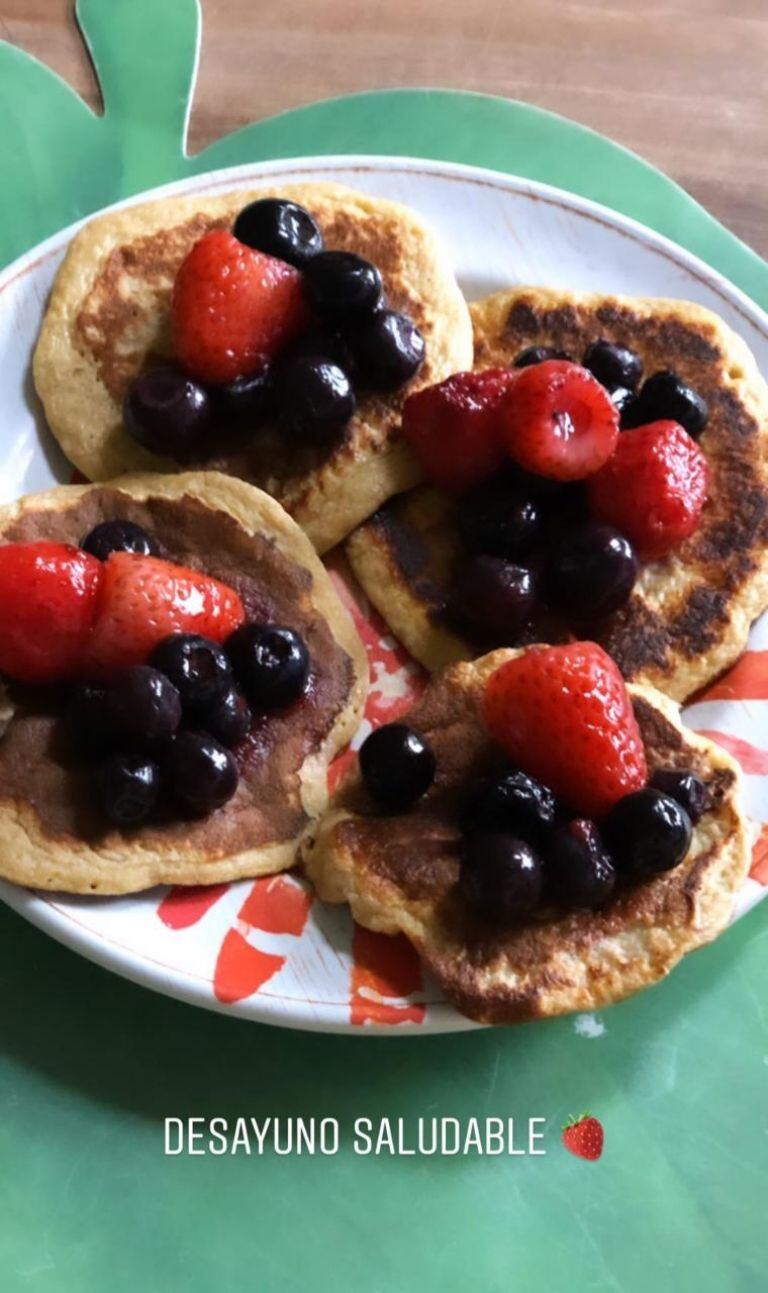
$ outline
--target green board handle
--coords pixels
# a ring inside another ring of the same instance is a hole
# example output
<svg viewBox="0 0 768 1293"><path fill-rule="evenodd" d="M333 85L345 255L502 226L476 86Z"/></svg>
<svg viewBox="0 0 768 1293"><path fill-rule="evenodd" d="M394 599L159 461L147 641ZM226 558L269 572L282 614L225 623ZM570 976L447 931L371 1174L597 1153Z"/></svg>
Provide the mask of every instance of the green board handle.
<svg viewBox="0 0 768 1293"><path fill-rule="evenodd" d="M347 96L278 115L232 133L191 158L185 153L186 125L194 86L201 26L198 0L77 0L76 13L102 91L104 114L95 115L58 75L17 48L0 41L0 99L6 124L0 143L0 158L8 199L0 216L0 262L4 263L69 222L120 199L165 182L225 166L307 154L307 122L311 118L315 154L376 153L465 161L555 185L605 204L644 223L680 243L727 276L763 307L768 308L768 265L667 177L627 150L588 129L528 105L487 96L439 90L399 90ZM254 40L254 72L258 72L258 42Z"/></svg>

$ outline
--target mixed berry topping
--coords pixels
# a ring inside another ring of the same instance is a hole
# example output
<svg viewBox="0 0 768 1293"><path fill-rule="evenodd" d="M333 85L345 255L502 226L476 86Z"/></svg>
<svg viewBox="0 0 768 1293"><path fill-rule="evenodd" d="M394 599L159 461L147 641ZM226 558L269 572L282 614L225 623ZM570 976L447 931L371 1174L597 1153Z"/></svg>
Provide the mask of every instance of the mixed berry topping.
<svg viewBox="0 0 768 1293"><path fill-rule="evenodd" d="M473 915L488 925L505 926L528 917L554 918L568 911L600 909L617 893L680 865L691 848L692 825L706 808L708 792L700 778L688 768L658 769L649 786L644 746L626 686L611 659L594 643L578 642L561 647L534 648L499 667L488 680L484 694L485 718L500 764L461 790L440 787L434 754L423 737L402 722L374 730L360 749L360 773L369 797L380 810L405 812L431 790L456 818L460 833L458 898Z"/></svg>
<svg viewBox="0 0 768 1293"><path fill-rule="evenodd" d="M121 828L137 827L157 812L205 815L226 803L238 789L239 771L234 752L250 731L254 721L296 703L307 689L311 660L302 636L288 626L247 622L239 594L221 581L146 553L159 551L154 537L126 521L101 522L84 540L90 551L56 543L11 543L0 546L0 587L9 617L0 640L0 670L12 683L63 684L61 723L68 747L88 764L93 799L106 822Z"/></svg>
<svg viewBox="0 0 768 1293"><path fill-rule="evenodd" d="M222 432L256 433L269 422L291 441L298 439L327 448L342 436L355 411L360 391L390 392L410 381L426 356L424 338L412 319L387 307L380 270L371 262L354 252L325 249L322 233L312 215L294 202L267 197L249 204L237 217L232 231L214 228L196 242L177 271L171 306L172 337L176 363L151 368L134 379L124 399L124 424L129 433L147 449L185 462L214 452Z"/></svg>
<svg viewBox="0 0 768 1293"><path fill-rule="evenodd" d="M640 386L644 363L632 348L600 338L588 346L581 365L549 346L530 346L519 354L511 368L459 373L406 399L403 411L402 431L429 481L455 499L455 520L461 547L443 610L449 626L480 648L536 641L537 632L551 638L599 624L628 603L644 563L664 558L698 528L709 485L709 464L689 432L699 433L707 420L704 400L673 373L654 373ZM635 425L634 417L642 407L644 425ZM663 408L664 420L645 420Z"/></svg>

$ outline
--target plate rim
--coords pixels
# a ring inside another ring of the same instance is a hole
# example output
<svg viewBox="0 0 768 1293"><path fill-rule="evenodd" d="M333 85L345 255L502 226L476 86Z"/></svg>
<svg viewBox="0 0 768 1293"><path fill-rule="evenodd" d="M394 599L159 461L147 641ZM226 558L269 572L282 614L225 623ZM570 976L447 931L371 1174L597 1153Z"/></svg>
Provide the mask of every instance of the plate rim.
<svg viewBox="0 0 768 1293"><path fill-rule="evenodd" d="M768 340L768 313L722 273L678 243L637 220L596 201L540 181L470 164L390 154L339 153L267 159L201 172L144 191L108 205L69 224L18 257L0 271L0 295L19 278L34 271L44 261L60 253L83 226L105 214L163 198L232 187L241 181L257 183L270 177L344 171L417 173L441 181L474 184L547 202L617 231L663 255L712 290ZM0 899L30 923L83 957L137 984L192 1005L254 1022L306 1031L359 1036L430 1036L479 1030L482 1026L464 1017L445 1001L432 1005L423 1023L351 1025L348 1004L310 1002L258 992L238 1003L219 1003L211 991L211 980L193 976L178 967L170 967L144 957L80 924L43 892L22 888L0 878Z"/></svg>

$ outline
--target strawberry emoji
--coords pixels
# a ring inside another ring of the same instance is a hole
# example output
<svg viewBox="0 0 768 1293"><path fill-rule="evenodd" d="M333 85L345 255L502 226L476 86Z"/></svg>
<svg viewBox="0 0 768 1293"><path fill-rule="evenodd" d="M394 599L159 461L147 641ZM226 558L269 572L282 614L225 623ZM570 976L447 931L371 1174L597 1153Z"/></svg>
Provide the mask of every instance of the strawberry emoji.
<svg viewBox="0 0 768 1293"><path fill-rule="evenodd" d="M604 1132L600 1121L586 1112L577 1118L571 1117L562 1130L562 1140L565 1147L571 1154L589 1161L596 1161L601 1157L604 1141Z"/></svg>
<svg viewBox="0 0 768 1293"><path fill-rule="evenodd" d="M309 319L301 271L282 261L246 246L225 229L215 229L204 235L190 251L177 272L172 301L172 332L177 359L187 371L204 382L225 383L254 372L265 359L273 356L304 329Z"/></svg>
<svg viewBox="0 0 768 1293"><path fill-rule="evenodd" d="M599 645L589 642L575 642L560 646L534 647L499 667L489 678L485 693L485 715L490 733L515 764L548 786L580 814L590 818L601 818L623 796L646 785L647 777L645 750L627 689L615 663Z"/></svg>

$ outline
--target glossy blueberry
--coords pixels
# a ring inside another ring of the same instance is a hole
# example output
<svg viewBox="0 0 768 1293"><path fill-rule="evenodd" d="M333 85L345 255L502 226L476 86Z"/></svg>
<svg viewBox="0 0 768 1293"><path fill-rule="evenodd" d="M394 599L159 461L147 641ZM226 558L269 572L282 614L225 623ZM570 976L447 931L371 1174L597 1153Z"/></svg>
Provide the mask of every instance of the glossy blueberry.
<svg viewBox="0 0 768 1293"><path fill-rule="evenodd" d="M170 738L176 731L181 720L182 704L178 690L164 673L153 667L142 665L132 667L116 677L107 689L106 704L116 744L127 744L151 749Z"/></svg>
<svg viewBox="0 0 768 1293"><path fill-rule="evenodd" d="M570 909L594 908L602 904L611 894L616 884L616 871L596 825L586 819L576 819L556 828L550 836L547 847L548 879L549 894L556 903Z"/></svg>
<svg viewBox="0 0 768 1293"><path fill-rule="evenodd" d="M306 292L310 303L320 315L335 320L344 320L372 313L380 303L382 296L382 278L376 266L356 253L345 251L325 251L314 258L305 271Z"/></svg>
<svg viewBox="0 0 768 1293"><path fill-rule="evenodd" d="M619 415L620 421L632 406L636 398L634 392L624 387L618 386L613 389L610 393L611 400Z"/></svg>
<svg viewBox="0 0 768 1293"><path fill-rule="evenodd" d="M535 909L541 898L543 879L543 870L540 859L528 844L511 834L499 831L482 831L469 835L464 843L459 874L459 892L473 913L483 920L496 925L505 925L526 916Z"/></svg>
<svg viewBox="0 0 768 1293"><path fill-rule="evenodd" d="M691 819L683 807L667 794L655 788L648 787L624 796L611 810L603 822L603 833L617 870L633 879L640 879L671 870L682 862L689 849L692 833Z"/></svg>
<svg viewBox="0 0 768 1293"><path fill-rule="evenodd" d="M422 365L425 355L425 340L418 327L407 316L390 310L383 309L361 321L349 338L363 379L373 389L384 392L392 391L410 380Z"/></svg>
<svg viewBox="0 0 768 1293"><path fill-rule="evenodd" d="M330 326L315 325L307 329L290 348L287 358L309 358L326 360L338 366L352 379L355 374L356 363L352 348L341 331Z"/></svg>
<svg viewBox="0 0 768 1293"><path fill-rule="evenodd" d="M292 201L276 198L264 198L252 202L239 213L233 228L234 236L250 247L301 268L307 265L311 259L322 252L324 244L322 234L315 220L307 210Z"/></svg>
<svg viewBox="0 0 768 1293"><path fill-rule="evenodd" d="M625 346L604 339L600 339L591 344L584 355L583 365L611 392L618 388L634 391L640 380L643 370L642 359L636 352Z"/></svg>
<svg viewBox="0 0 768 1293"><path fill-rule="evenodd" d="M512 366L516 368L520 368L534 365L551 360L569 360L568 353L551 346L541 345L533 345L524 349L516 356Z"/></svg>
<svg viewBox="0 0 768 1293"><path fill-rule="evenodd" d="M658 420L669 419L676 421L695 439L702 434L708 419L708 406L703 397L677 374L668 369L656 373L647 379L640 390L638 399L625 414L623 420L626 426L636 426Z"/></svg>
<svg viewBox="0 0 768 1293"><path fill-rule="evenodd" d="M233 748L243 740L250 730L253 719L252 712L242 692L232 684L221 696L196 710L196 719L201 729L208 733L227 748Z"/></svg>
<svg viewBox="0 0 768 1293"><path fill-rule="evenodd" d="M178 458L183 458L200 447L211 425L211 403L207 391L197 382L179 370L170 366L161 366L147 371L136 378L129 387L124 400L123 417L126 429L143 446L155 453Z"/></svg>
<svg viewBox="0 0 768 1293"><path fill-rule="evenodd" d="M471 788L462 813L462 824L466 830L498 830L507 832L535 846L542 840L555 821L557 806L555 796L547 787L521 770L504 769L481 780Z"/></svg>
<svg viewBox="0 0 768 1293"><path fill-rule="evenodd" d="M403 723L390 723L375 730L366 739L359 750L359 761L362 778L369 795L378 806L390 811L401 811L407 809L426 793L434 781L436 766L434 753L426 741L413 729Z"/></svg>
<svg viewBox="0 0 768 1293"><path fill-rule="evenodd" d="M95 767L91 775L94 795L106 819L115 826L125 828L139 825L148 818L158 801L161 781L158 764L152 760L135 753L115 753L108 756Z"/></svg>
<svg viewBox="0 0 768 1293"><path fill-rule="evenodd" d="M516 645L529 622L535 604L536 590L534 577L531 570L496 557L478 556L466 559L459 568L450 589L446 608L449 621L475 641L489 646Z"/></svg>
<svg viewBox="0 0 768 1293"><path fill-rule="evenodd" d="M618 531L605 523L590 522L565 534L555 547L545 573L546 597L554 609L577 622L603 616L616 610L628 601L639 572L639 563L632 544Z"/></svg>
<svg viewBox="0 0 768 1293"><path fill-rule="evenodd" d="M235 379L228 384L216 387L212 392L213 412L216 417L220 417L225 425L230 425L242 430L255 430L266 418L271 411L272 395L272 376L270 366L265 362L252 373Z"/></svg>
<svg viewBox="0 0 768 1293"><path fill-rule="evenodd" d="M288 627L261 623L248 623L236 630L227 641L226 648L239 682L254 712L259 713L284 707L296 700L304 693L309 676L310 658L306 644L298 632Z"/></svg>
<svg viewBox="0 0 768 1293"><path fill-rule="evenodd" d="M300 356L282 364L275 378L275 399L280 425L292 436L306 442L325 442L341 434L353 415L356 405L355 395L347 374L336 364L322 357Z"/></svg>
<svg viewBox="0 0 768 1293"><path fill-rule="evenodd" d="M64 722L67 735L74 746L84 755L97 755L105 751L113 743L114 737L113 728L107 704L107 693L104 687L88 684L78 684L71 689L64 711Z"/></svg>
<svg viewBox="0 0 768 1293"><path fill-rule="evenodd" d="M171 792L185 809L195 815L205 815L222 806L232 798L238 786L239 776L236 763L230 751L206 732L183 730L177 734L168 749L164 762L164 771Z"/></svg>
<svg viewBox="0 0 768 1293"><path fill-rule="evenodd" d="M697 775L689 770L671 769L658 769L651 778L651 786L674 799L687 813L692 823L698 822L707 806L708 796L707 786Z"/></svg>
<svg viewBox="0 0 768 1293"><path fill-rule="evenodd" d="M485 482L463 497L459 504L457 519L460 536L467 552L513 560L529 552L541 533L541 508L533 499L521 497L509 481L502 477Z"/></svg>
<svg viewBox="0 0 768 1293"><path fill-rule="evenodd" d="M81 545L83 549L103 562L114 552L124 552L147 556L159 556L160 549L155 539L138 525L129 521L113 520L100 523L86 536Z"/></svg>
<svg viewBox="0 0 768 1293"><path fill-rule="evenodd" d="M229 657L222 646L199 635L188 633L177 633L168 636L155 647L149 658L150 665L169 679L179 693L183 707L195 709L208 704L224 694L232 682L232 667Z"/></svg>

